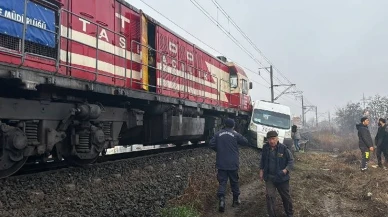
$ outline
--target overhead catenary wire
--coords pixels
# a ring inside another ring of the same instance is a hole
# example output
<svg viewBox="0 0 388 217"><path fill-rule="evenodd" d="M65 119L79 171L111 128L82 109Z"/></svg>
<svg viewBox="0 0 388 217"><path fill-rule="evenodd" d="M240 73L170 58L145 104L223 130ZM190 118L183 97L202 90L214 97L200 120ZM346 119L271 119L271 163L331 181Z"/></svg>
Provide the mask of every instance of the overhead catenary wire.
<svg viewBox="0 0 388 217"><path fill-rule="evenodd" d="M140 0L142 3L167 20L180 29L189 35L203 44L215 52L223 56L227 56L221 52L216 49L212 46L208 44L199 38L182 27L178 24L150 5L143 0ZM254 74L258 75L268 84L270 84L271 83L262 76L262 75L255 71L241 64L240 63L229 58L227 58L231 61L235 63L243 68L248 71ZM257 81L252 78L251 80L255 83L256 83L264 87L268 88L268 87L261 83ZM292 98L286 101L288 101L297 106L299 107L301 106L296 104L294 99ZM280 93L280 91L274 90L278 93ZM286 95L286 97L290 97L288 96Z"/></svg>
<svg viewBox="0 0 388 217"><path fill-rule="evenodd" d="M216 49L202 40L191 33L169 18L153 7L147 3L143 0L140 0L141 2L163 17L180 29L182 30L209 48L215 52L221 55L226 56L221 52ZM240 63L229 58L227 58L231 61L242 67L246 70L259 75L259 76L269 84L271 83L262 76L258 74L258 73L251 69L241 64ZM259 82L254 82L257 83Z"/></svg>
<svg viewBox="0 0 388 217"><path fill-rule="evenodd" d="M243 31L235 22L231 17L222 7L217 1L218 0L212 0L213 4L221 11L228 20L228 23L231 23L250 44L267 62L269 64L273 66L273 70L274 69L289 83L287 84L292 84L290 80L271 62L257 46L247 35L247 34L243 32ZM193 4L197 6L198 5L202 8L195 0L190 0ZM280 82L281 82L276 76L275 78ZM294 87L294 89L295 89L297 90L298 89ZM218 9L217 11L217 16L218 14ZM307 99L306 101L310 103ZM220 25L218 22L217 20L218 25ZM194 1L195 3L192 2ZM230 35L230 30L229 33Z"/></svg>
<svg viewBox="0 0 388 217"><path fill-rule="evenodd" d="M257 46L257 45L253 43L253 42L242 30L234 21L222 7L216 0L212 0L212 1L221 12L227 17L228 21L232 23L232 24L241 34L264 59L265 60L266 60L268 64L273 65L273 68L277 71L278 71L281 76L290 84L291 84L291 81L274 65L273 64L264 54Z"/></svg>
<svg viewBox="0 0 388 217"><path fill-rule="evenodd" d="M247 54L257 63L262 66L264 66L258 59L254 57L254 55L245 48L233 35L229 32L213 17L195 0L189 0L204 14L220 29L239 47ZM279 79L277 80L281 82Z"/></svg>

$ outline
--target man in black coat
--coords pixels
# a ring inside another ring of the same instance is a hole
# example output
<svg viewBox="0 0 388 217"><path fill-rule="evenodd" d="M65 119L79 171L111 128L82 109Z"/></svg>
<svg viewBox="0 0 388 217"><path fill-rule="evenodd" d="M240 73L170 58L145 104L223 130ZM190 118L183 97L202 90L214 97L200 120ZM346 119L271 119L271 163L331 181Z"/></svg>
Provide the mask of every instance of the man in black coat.
<svg viewBox="0 0 388 217"><path fill-rule="evenodd" d="M379 125L378 131L375 138L376 150L376 154L378 162L378 166L387 170L388 151L388 129L386 124L386 120L384 118L380 118L379 121L378 125ZM385 164L383 167L381 155L383 152L385 160Z"/></svg>
<svg viewBox="0 0 388 217"><path fill-rule="evenodd" d="M356 125L356 127L358 131L359 143L359 147L361 151L362 156L361 167L361 171L366 171L368 167L368 162L370 158L370 153L374 150L372 137L368 128L369 123L369 119L367 117L363 117L362 119L361 117L361 123Z"/></svg>
<svg viewBox="0 0 388 217"><path fill-rule="evenodd" d="M289 192L290 188L289 186L290 172L293 168L294 161L293 156L290 150L283 144L278 141L278 135L276 131L269 131L267 134L267 138L268 142L263 146L261 159L260 160L260 180L264 180L266 185L266 193L267 211L269 216L272 217L276 216L275 212L275 208L276 188L281 196L283 202L283 206L287 217L293 217L293 209L292 200Z"/></svg>
<svg viewBox="0 0 388 217"><path fill-rule="evenodd" d="M210 141L209 144L211 148L217 152L216 159L216 167L218 170L217 177L219 184L217 195L219 199L219 211L224 213L225 207L225 192L228 179L229 178L231 187L233 194L233 207L240 204L239 196L240 194L238 181L239 179L238 173L239 165L239 149L238 144L248 146L249 144L247 139L240 134L234 131L234 123L233 119L226 119L224 123L226 128L216 133Z"/></svg>

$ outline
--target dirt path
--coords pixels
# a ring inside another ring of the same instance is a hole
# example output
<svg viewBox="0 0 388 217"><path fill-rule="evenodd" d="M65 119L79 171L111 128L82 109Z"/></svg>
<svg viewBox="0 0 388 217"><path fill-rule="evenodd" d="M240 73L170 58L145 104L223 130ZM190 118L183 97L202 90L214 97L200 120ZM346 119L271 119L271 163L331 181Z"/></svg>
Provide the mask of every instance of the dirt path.
<svg viewBox="0 0 388 217"><path fill-rule="evenodd" d="M362 217L366 216L375 217L388 217L388 188L380 186L388 186L388 172L371 166L367 172L362 173L359 169L358 152L353 152L336 156L331 154L321 153L313 153L297 154L296 159L295 170L292 172L290 185L294 208L294 216L329 217ZM203 217L216 217L220 216L227 217L244 216L251 217L262 217L267 216L265 196L265 187L263 182L256 180L240 187L242 204L237 208L232 207L232 195L227 195L227 205L224 213L218 213L218 202L214 201L211 209L204 213ZM279 194L277 194L276 211L278 216L285 217ZM368 193L373 196L368 197Z"/></svg>
<svg viewBox="0 0 388 217"><path fill-rule="evenodd" d="M243 214L248 207L251 214L253 209L257 211L257 216L266 216L266 211L261 209L264 207L258 206L258 201L263 199L264 195L260 196L260 192L262 194L264 185L258 181L254 181L246 185L240 186L240 199L242 203L239 207L232 207L232 194L229 194L226 198L226 208L224 213L218 213L218 203L214 204L213 208L213 212L211 212L204 214L204 217L228 217L247 216ZM251 216L253 215L248 215Z"/></svg>

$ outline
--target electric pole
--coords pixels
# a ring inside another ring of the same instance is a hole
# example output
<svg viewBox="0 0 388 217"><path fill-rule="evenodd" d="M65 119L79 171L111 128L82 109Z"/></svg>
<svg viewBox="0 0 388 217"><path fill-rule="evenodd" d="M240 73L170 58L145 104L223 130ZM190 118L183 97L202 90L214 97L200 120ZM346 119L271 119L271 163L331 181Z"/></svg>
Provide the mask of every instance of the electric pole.
<svg viewBox="0 0 388 217"><path fill-rule="evenodd" d="M367 108L365 106L365 96L363 92L363 100L362 98L363 104L363 109Z"/></svg>
<svg viewBox="0 0 388 217"><path fill-rule="evenodd" d="M260 69L258 70L263 69L267 70L270 74L270 80L271 98L271 102L273 103L283 95L291 92L287 92L288 90L294 86L296 85L294 84L280 84L274 85L273 76L273 66L271 65L268 67L258 68ZM274 89L275 87L279 87L281 86L286 86L287 88L282 91L279 95L275 97L274 93ZM260 70L259 73L260 75Z"/></svg>
<svg viewBox="0 0 388 217"><path fill-rule="evenodd" d="M271 64L270 66L270 77L271 93L271 101L273 104L274 100L274 92L273 77L273 68Z"/></svg>
<svg viewBox="0 0 388 217"><path fill-rule="evenodd" d="M329 126L331 126L330 112L329 110L328 115Z"/></svg>
<svg viewBox="0 0 388 217"><path fill-rule="evenodd" d="M301 95L302 109L302 126L305 126L305 111L304 102L303 95Z"/></svg>
<svg viewBox="0 0 388 217"><path fill-rule="evenodd" d="M315 106L316 120L316 127L318 127L318 119L317 106Z"/></svg>

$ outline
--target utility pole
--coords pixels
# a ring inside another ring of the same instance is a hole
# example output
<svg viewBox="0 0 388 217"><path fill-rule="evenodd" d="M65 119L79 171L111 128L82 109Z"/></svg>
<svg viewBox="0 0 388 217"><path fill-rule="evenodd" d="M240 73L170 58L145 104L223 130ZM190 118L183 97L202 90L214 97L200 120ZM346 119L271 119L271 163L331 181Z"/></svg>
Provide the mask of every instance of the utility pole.
<svg viewBox="0 0 388 217"><path fill-rule="evenodd" d="M288 90L294 86L296 85L294 84L280 84L274 85L273 77L273 66L271 65L268 67L258 68L260 69L258 70L263 69L267 70L270 74L270 80L271 98L271 102L273 103L283 95L291 92L287 92ZM279 87L281 86L286 86L287 88L282 91L279 95L275 97L274 93L274 89L275 87ZM260 75L260 70L259 73Z"/></svg>
<svg viewBox="0 0 388 217"><path fill-rule="evenodd" d="M363 109L365 109L365 96L363 92L363 100L362 98L363 104Z"/></svg>
<svg viewBox="0 0 388 217"><path fill-rule="evenodd" d="M316 120L316 127L318 127L318 119L317 106L315 106Z"/></svg>
<svg viewBox="0 0 388 217"><path fill-rule="evenodd" d="M330 112L329 110L328 115L329 126L331 126Z"/></svg>
<svg viewBox="0 0 388 217"><path fill-rule="evenodd" d="M271 64L270 66L270 77L271 93L271 101L273 104L274 100L274 92L273 77L273 68Z"/></svg>
<svg viewBox="0 0 388 217"><path fill-rule="evenodd" d="M302 109L302 125L305 126L305 113L304 100L303 95L301 95Z"/></svg>

